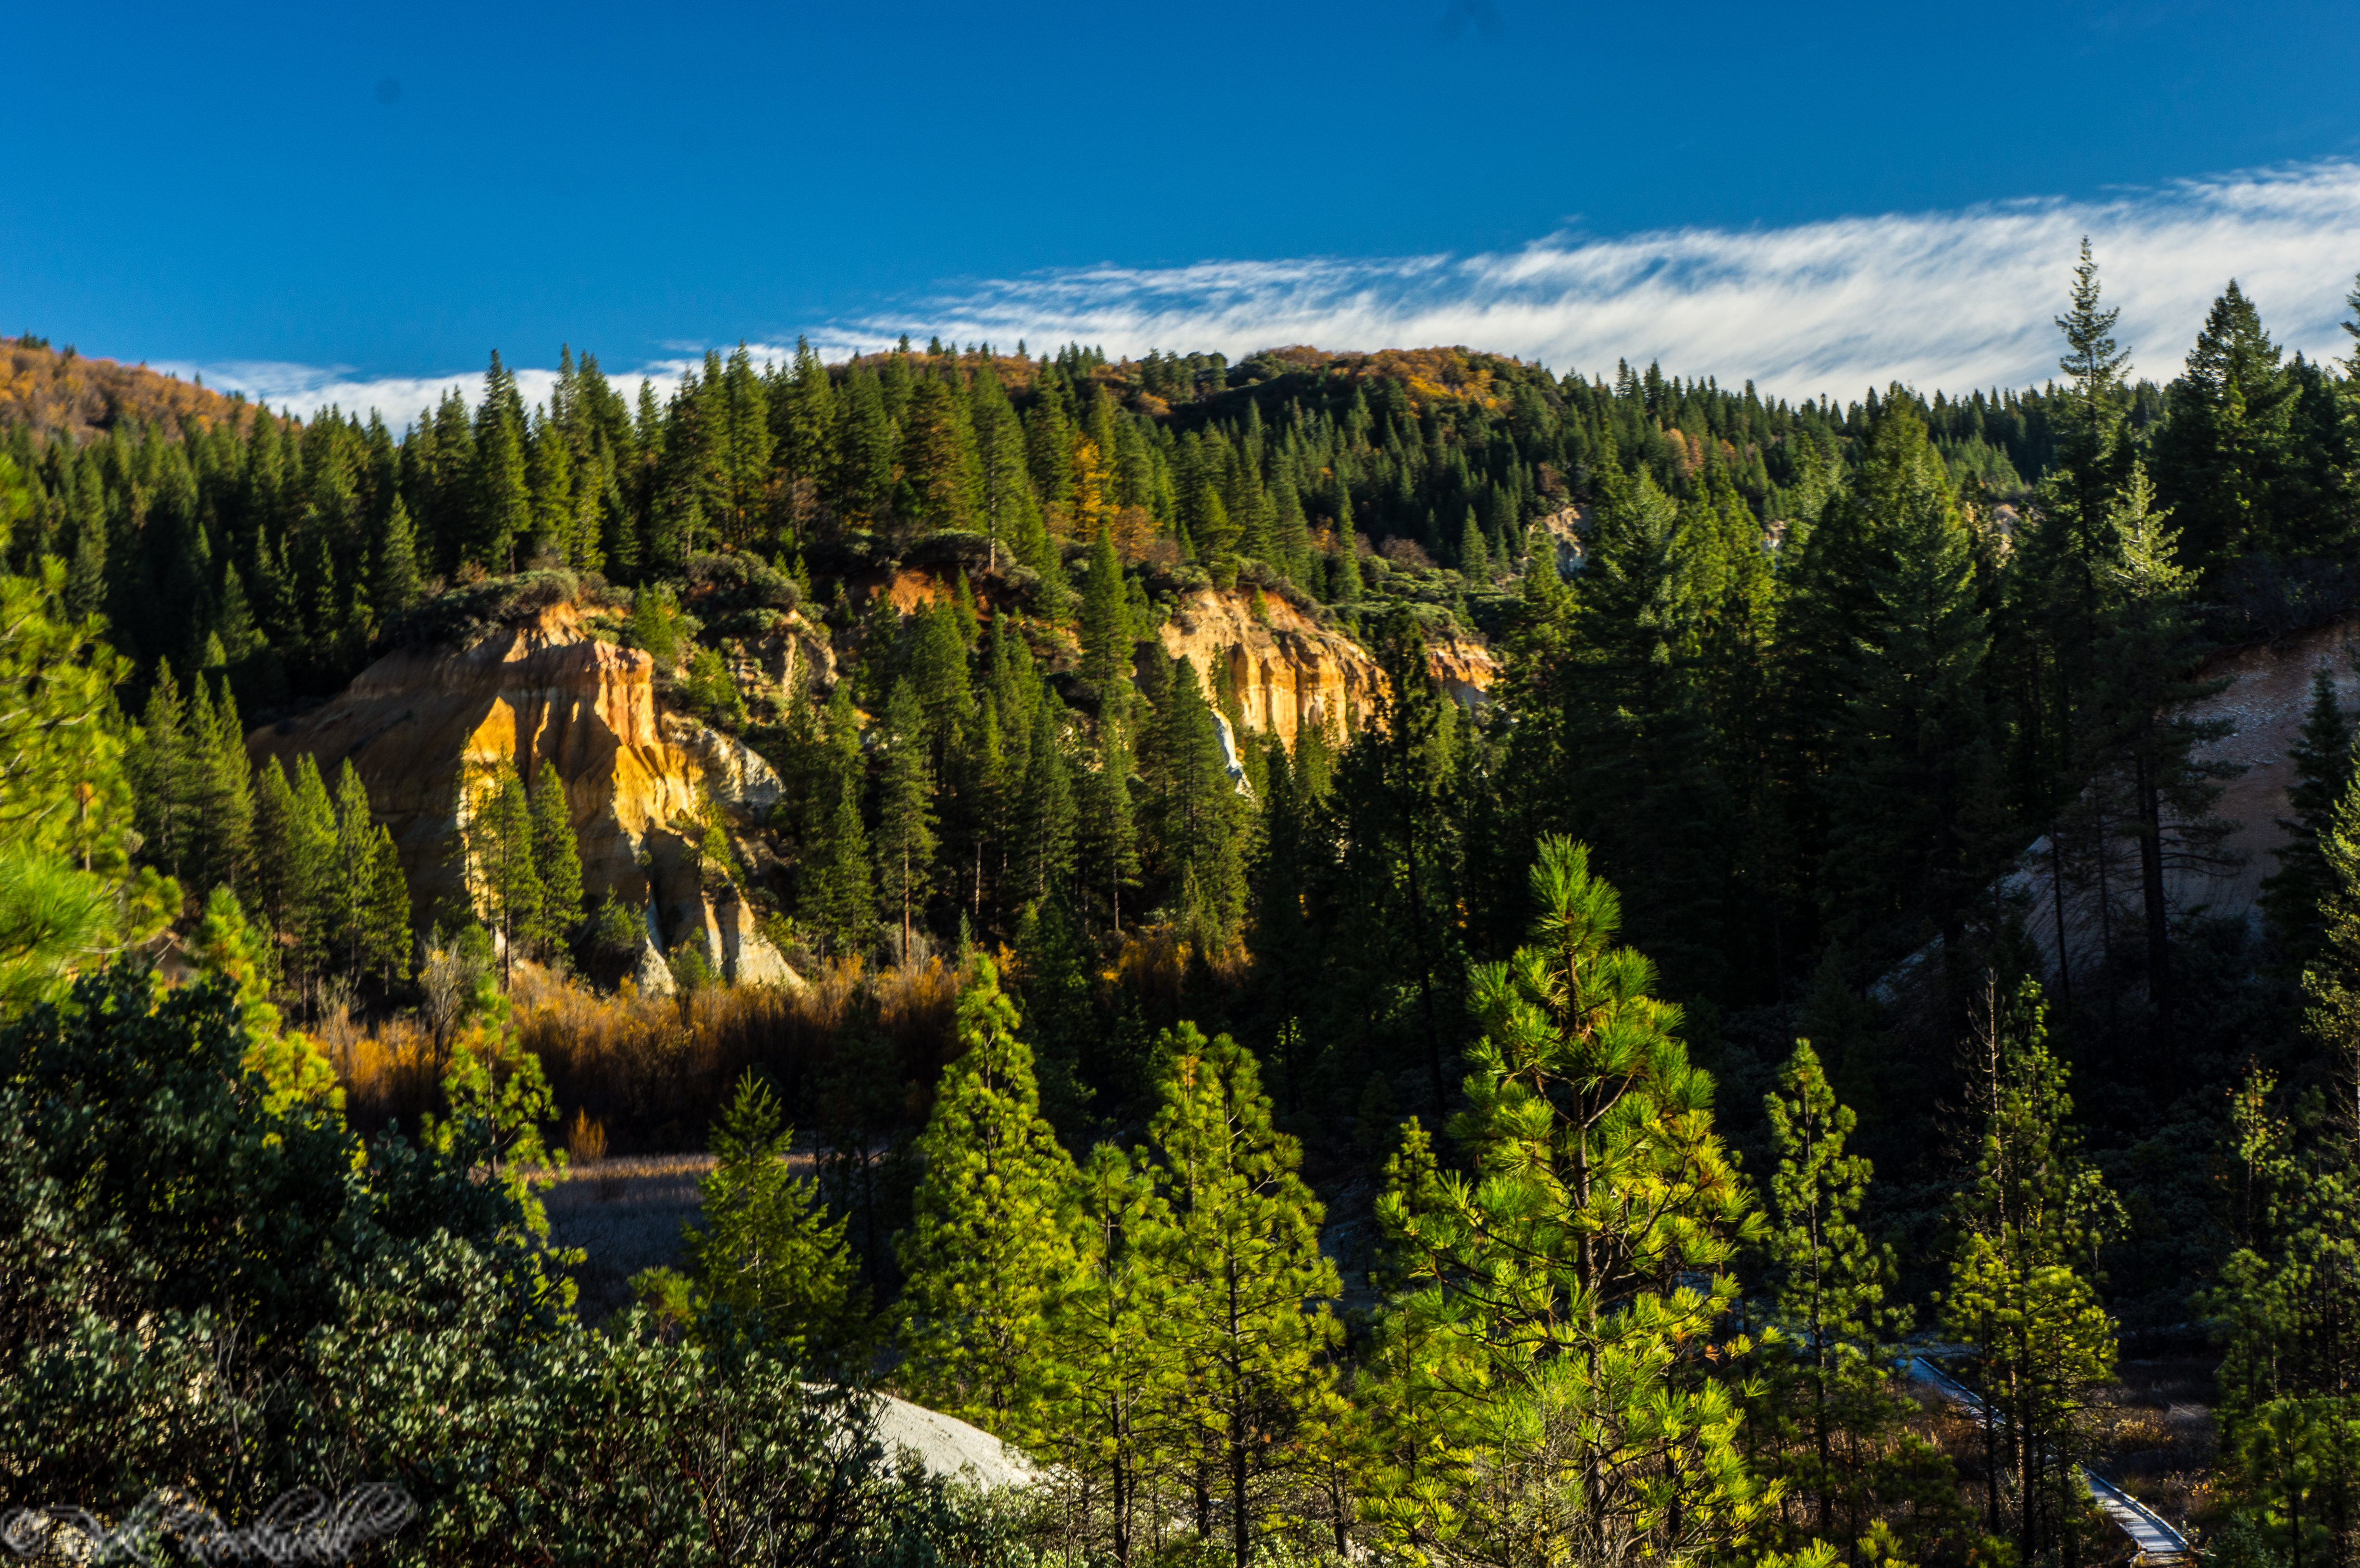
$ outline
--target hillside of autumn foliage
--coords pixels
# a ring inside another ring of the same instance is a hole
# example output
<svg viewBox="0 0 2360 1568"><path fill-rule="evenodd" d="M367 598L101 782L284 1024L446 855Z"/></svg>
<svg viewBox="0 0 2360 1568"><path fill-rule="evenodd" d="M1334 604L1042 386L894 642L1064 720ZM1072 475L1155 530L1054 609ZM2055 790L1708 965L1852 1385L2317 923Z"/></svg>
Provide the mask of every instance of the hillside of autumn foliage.
<svg viewBox="0 0 2360 1568"><path fill-rule="evenodd" d="M203 432L224 419L235 423L250 416L252 406L201 386L147 367L80 355L71 346L53 349L47 341L28 334L0 345L0 425L26 425L40 434L70 434L78 441L124 423L153 423L173 431L191 428Z"/></svg>

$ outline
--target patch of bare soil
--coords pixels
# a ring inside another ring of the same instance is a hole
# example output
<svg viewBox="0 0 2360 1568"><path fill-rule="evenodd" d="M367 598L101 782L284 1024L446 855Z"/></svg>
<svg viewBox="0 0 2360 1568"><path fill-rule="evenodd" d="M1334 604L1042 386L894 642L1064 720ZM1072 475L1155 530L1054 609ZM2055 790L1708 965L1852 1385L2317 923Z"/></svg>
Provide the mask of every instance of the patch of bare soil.
<svg viewBox="0 0 2360 1568"><path fill-rule="evenodd" d="M579 1291L577 1309L585 1321L595 1323L629 1303L628 1279L641 1269L680 1262L682 1225L698 1215L701 1204L700 1181L714 1163L710 1154L673 1154L616 1158L570 1169L542 1191L553 1246L582 1248L587 1257L571 1271Z"/></svg>

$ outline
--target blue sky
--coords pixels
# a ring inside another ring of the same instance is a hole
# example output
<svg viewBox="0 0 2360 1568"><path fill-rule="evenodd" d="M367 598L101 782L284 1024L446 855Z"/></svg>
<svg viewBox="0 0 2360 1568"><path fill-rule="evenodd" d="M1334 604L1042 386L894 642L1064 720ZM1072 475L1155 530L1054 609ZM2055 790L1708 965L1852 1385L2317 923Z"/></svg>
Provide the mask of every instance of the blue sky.
<svg viewBox="0 0 2360 1568"><path fill-rule="evenodd" d="M1667 368L1847 396L1885 373L1955 385L2037 375L2075 234L2097 232L2143 368L2168 373L2211 292L2235 272L2284 339L2315 351L2337 345L2333 323L2360 257L2360 6L2190 3L1634 6L1513 0L1371 0L1355 5L1199 0L1186 5L379 6L49 8L12 18L18 175L0 193L0 323L110 356L201 368L284 400L334 393L400 405L427 382L479 369L488 349L544 367L568 341L618 370L663 365L703 343L865 343L897 331L1086 335L1118 349L1459 341L1591 369L1663 354Z"/></svg>

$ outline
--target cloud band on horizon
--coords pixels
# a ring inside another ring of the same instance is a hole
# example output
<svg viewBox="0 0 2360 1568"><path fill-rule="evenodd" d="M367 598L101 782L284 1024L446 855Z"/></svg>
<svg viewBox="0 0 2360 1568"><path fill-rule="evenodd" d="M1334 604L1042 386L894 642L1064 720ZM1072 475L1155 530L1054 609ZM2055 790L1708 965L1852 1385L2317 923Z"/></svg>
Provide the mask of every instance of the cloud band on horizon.
<svg viewBox="0 0 2360 1568"><path fill-rule="evenodd" d="M1157 269L1097 265L949 289L810 331L832 355L888 346L904 331L1001 346L1085 342L1116 354L1219 350L1234 359L1257 349L1304 342L1337 351L1463 344L1592 375L1656 360L1669 374L1754 382L1768 396L1852 397L1896 379L1929 391L2035 386L2054 376L2060 347L2052 319L2062 308L2080 239L2089 235L2138 375L2174 376L2213 298L2235 276L2280 343L2315 357L2347 352L2338 323L2360 258L2360 165L2336 160L2169 184L2092 202L2036 198L1945 212L1844 218L1749 231L1690 227L1607 239L1562 233L1512 251L1465 256L1215 261ZM439 398L444 387L479 384L480 373L367 380L298 365L177 365L280 407L377 408L398 424ZM614 377L672 385L694 360L661 360ZM544 397L553 372L519 370L528 397Z"/></svg>
<svg viewBox="0 0 2360 1568"><path fill-rule="evenodd" d="M2212 302L2234 275L2284 346L2316 356L2349 347L2337 324L2360 262L2360 166L2336 161L2176 184L2097 202L2032 199L1949 212L1838 219L1758 231L1687 228L1603 240L1560 234L1514 251L1464 256L1215 262L1157 270L1101 267L1002 280L930 300L916 312L962 340L1104 343L1110 352L1216 349L1233 354L1295 342L1344 350L1463 343L1590 375L1658 360L1668 374L1754 382L1765 394L1852 397L1896 379L1929 390L2037 385L2055 375L2060 347L2052 318L2063 309L2081 237L2092 238L2108 302L2123 310L2120 333L2146 375L2174 376Z"/></svg>

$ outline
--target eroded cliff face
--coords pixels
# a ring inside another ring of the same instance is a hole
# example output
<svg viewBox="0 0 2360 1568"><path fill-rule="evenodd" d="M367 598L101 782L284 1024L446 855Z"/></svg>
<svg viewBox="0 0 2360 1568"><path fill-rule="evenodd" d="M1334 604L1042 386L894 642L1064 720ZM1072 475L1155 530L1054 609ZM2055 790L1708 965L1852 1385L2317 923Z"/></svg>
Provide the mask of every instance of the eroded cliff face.
<svg viewBox="0 0 2360 1568"><path fill-rule="evenodd" d="M736 977L778 979L787 967L727 891L707 894L696 866L701 788L739 822L758 820L778 800L781 783L767 763L739 742L683 714L660 711L650 656L588 637L571 605L557 604L527 626L497 628L466 646L399 648L366 670L340 698L302 716L251 733L247 748L257 763L275 756L291 769L298 755L311 752L330 781L350 758L399 847L419 919L464 898L461 839L475 797L504 759L530 778L547 760L563 780L582 856L585 889L595 899L609 893L649 912L651 931L669 950L688 940L707 952L709 966Z"/></svg>
<svg viewBox="0 0 2360 1568"><path fill-rule="evenodd" d="M1371 656L1344 634L1321 627L1277 594L1263 594L1263 615L1256 615L1251 591L1204 588L1184 599L1160 634L1166 656L1189 658L1210 693L1226 670L1238 693L1245 727L1254 733L1276 733L1291 748L1303 730L1330 724L1348 733L1368 723L1377 707L1383 679ZM1429 644L1429 670L1461 703L1480 702L1497 676L1498 667L1486 646L1471 639L1456 637Z"/></svg>
<svg viewBox="0 0 2360 1568"><path fill-rule="evenodd" d="M2292 811L2285 792L2297 777L2293 750L2308 713L2314 670L2327 669L2347 714L2360 699L2360 620L2347 620L2308 629L2276 645L2250 645L2228 650L2206 663L2200 675L2227 681L2222 691L2187 704L2180 712L2193 720L2227 722L2230 733L2198 748L2197 756L2242 769L2227 779L2212 810L2234 826L2216 854L2199 865L2166 861L2165 895L2176 910L2203 906L2215 915L2260 920L2260 883L2279 868L2275 854L2289 839L2279 822ZM2007 886L2027 900L2026 929L2053 960L2058 948L2058 909L2048 838L2027 848ZM2067 941L2076 964L2095 961L2103 941L2102 900L2092 889L2069 890L2063 912ZM2136 908L2140 896L2136 859L2127 858L2112 872L2114 942L2136 942Z"/></svg>

